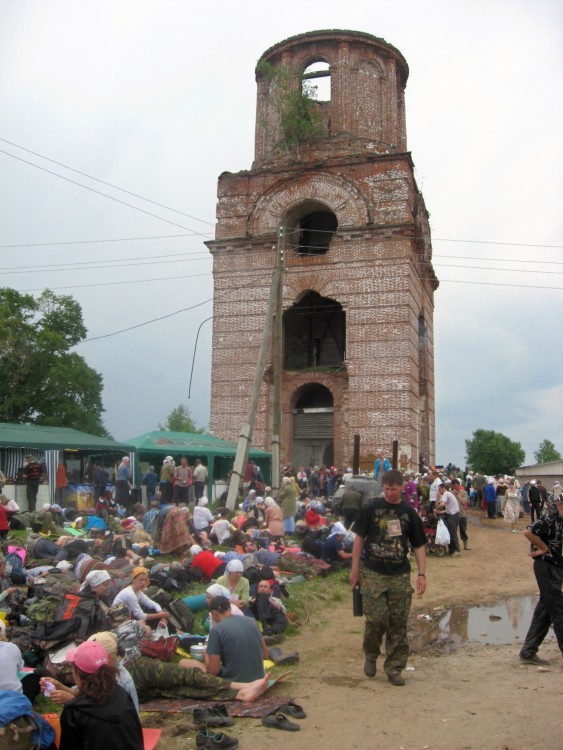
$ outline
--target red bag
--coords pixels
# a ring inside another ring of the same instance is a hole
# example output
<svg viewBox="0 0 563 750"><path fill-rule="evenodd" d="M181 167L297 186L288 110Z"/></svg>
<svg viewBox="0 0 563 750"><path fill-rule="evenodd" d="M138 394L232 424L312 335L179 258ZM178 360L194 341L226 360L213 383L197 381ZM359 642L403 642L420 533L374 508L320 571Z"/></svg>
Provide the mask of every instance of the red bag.
<svg viewBox="0 0 563 750"><path fill-rule="evenodd" d="M171 636L167 638L160 638L157 640L142 639L140 643L140 647L141 655L152 658L160 659L162 661L169 662L172 656L178 647L179 643L179 640L177 636Z"/></svg>

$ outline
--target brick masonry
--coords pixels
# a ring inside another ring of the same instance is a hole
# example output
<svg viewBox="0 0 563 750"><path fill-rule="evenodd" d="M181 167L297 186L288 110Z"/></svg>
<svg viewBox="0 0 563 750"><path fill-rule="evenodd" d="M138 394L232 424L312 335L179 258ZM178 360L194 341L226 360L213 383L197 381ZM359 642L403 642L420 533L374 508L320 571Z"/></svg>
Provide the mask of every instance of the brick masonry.
<svg viewBox="0 0 563 750"><path fill-rule="evenodd" d="M211 431L221 437L236 441L247 412L275 260L279 226L287 229L283 306L286 311L310 290L339 303L346 314L346 359L337 371L283 371L281 461L290 463L292 454L293 409L298 395L311 382L326 386L333 396L335 462L340 466L351 462L354 433L361 434L362 463L369 467L378 446L390 453L393 439L410 451L410 466L415 468L420 453L431 463L435 458L435 415L433 327L433 295L438 283L431 264L432 251L427 211L415 181L411 156L407 150L404 99L408 67L400 52L382 40L363 33L331 31L299 35L272 47L260 58L275 67L282 64L295 72L295 86L300 85L302 71L313 62L322 61L330 65L331 101L317 104L325 125L325 136L289 149L281 143L282 135L266 79L257 75L257 112L253 169L219 176L216 239L207 243L213 256L214 294ZM291 231L308 206L323 207L337 216L338 228L325 255L302 256L293 249ZM254 445L269 451L272 389L272 353L270 349L253 438Z"/></svg>

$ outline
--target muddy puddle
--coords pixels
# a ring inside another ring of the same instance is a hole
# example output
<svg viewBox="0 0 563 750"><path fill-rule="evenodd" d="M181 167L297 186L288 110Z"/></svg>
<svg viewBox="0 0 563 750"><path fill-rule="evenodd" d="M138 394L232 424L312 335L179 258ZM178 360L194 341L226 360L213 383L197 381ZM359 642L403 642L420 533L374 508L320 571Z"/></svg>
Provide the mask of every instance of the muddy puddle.
<svg viewBox="0 0 563 750"><path fill-rule="evenodd" d="M449 609L438 608L418 616L410 623L409 642L412 651L417 652L434 649L444 653L453 652L466 643L473 642L485 644L509 644L523 642L537 602L537 596L526 596L509 598L492 606L456 607Z"/></svg>

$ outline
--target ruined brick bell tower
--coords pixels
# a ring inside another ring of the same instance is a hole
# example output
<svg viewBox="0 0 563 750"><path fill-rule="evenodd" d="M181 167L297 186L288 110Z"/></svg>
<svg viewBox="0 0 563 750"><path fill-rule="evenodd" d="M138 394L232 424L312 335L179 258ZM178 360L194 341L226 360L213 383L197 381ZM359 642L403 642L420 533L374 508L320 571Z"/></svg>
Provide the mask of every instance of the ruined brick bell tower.
<svg viewBox="0 0 563 750"><path fill-rule="evenodd" d="M379 446L389 455L393 439L398 439L403 467L415 468L421 455L434 463L435 419L433 336L433 295L438 285L431 262L432 251L427 211L413 175L413 162L407 149L404 96L409 67L400 52L384 41L363 32L323 31L303 34L281 42L264 53L257 67L257 107L254 163L251 170L219 177L216 239L207 243L213 256L214 294L211 429L215 435L235 441L246 416L264 323L280 227L284 236L282 417L281 428L281 457L282 463L351 465L354 433L361 435L361 466L370 469ZM252 444L269 451L272 416L273 355L271 350L261 392Z"/></svg>

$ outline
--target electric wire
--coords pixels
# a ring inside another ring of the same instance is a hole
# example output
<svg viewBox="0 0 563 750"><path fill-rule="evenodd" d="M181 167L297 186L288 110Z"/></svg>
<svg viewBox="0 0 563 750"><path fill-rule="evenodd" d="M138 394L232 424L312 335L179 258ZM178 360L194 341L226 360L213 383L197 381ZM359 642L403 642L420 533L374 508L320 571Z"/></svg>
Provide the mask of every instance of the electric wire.
<svg viewBox="0 0 563 750"><path fill-rule="evenodd" d="M168 253L156 255L131 257L114 259L108 259L70 262L58 264L47 264L39 266L23 266L0 268L0 271L10 271L24 269L28 270L35 269L40 269L61 268L67 266L89 266L92 264L124 262L134 260L146 260L182 257L188 255L193 256L202 252L200 249L193 251L187 251L180 253ZM81 270L80 268L72 269L63 268L63 270ZM92 266L90 270L94 270L99 266ZM211 257L207 252L205 257Z"/></svg>
<svg viewBox="0 0 563 750"><path fill-rule="evenodd" d="M150 265L161 265L175 263L198 262L211 260L210 255L206 254L199 257L185 258L177 258L173 260L152 260L147 262L125 263L117 263L109 265L105 265L91 266L79 268L31 268L23 270L0 270L3 275L23 274L32 273L54 273L82 271L88 271L108 269L128 267L138 267Z"/></svg>
<svg viewBox="0 0 563 750"><path fill-rule="evenodd" d="M160 203L100 179L43 155L5 139L0 137L0 141L8 144L28 153L43 159L51 163L55 164L75 173L102 184L157 206L207 225L214 226L212 222L207 221Z"/></svg>
<svg viewBox="0 0 563 750"><path fill-rule="evenodd" d="M189 307L180 309L171 313L151 319L151 320L138 324L107 334L87 338L79 343L85 343L110 337L136 329L150 324L159 321L172 317L184 312L200 307L213 301L213 297Z"/></svg>
<svg viewBox="0 0 563 750"><path fill-rule="evenodd" d="M0 149L0 153L4 154L59 178L81 187L94 193L102 196L147 215L169 224L188 231L191 235L212 238L211 234L197 232L191 229L146 210L103 192L67 177L15 155Z"/></svg>

